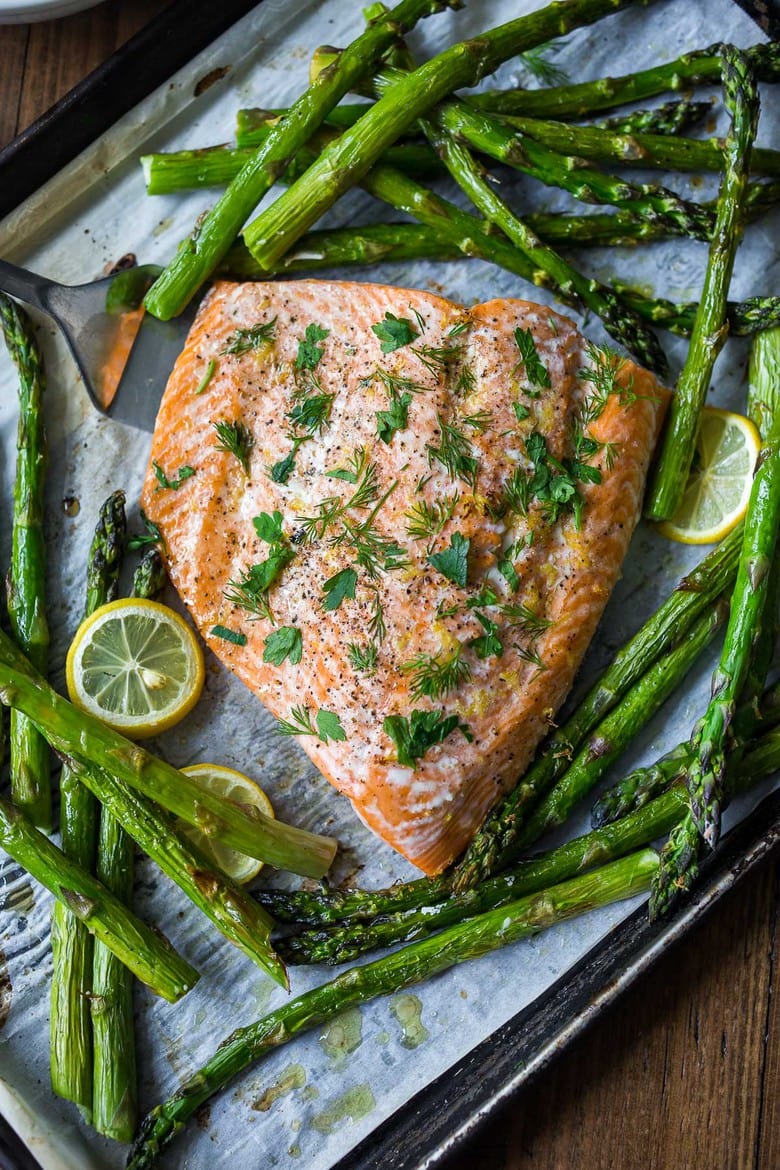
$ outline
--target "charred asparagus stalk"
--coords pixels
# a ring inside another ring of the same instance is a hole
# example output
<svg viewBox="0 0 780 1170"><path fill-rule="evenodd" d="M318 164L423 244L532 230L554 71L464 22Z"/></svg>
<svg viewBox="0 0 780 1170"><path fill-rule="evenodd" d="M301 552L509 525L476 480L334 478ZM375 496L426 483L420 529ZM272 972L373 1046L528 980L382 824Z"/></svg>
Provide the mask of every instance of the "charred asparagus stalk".
<svg viewBox="0 0 780 1170"><path fill-rule="evenodd" d="M657 856L653 850L644 850L598 869L462 923L429 939L421 940L364 966L350 969L331 981L298 996L254 1024L234 1032L209 1061L168 1100L154 1109L146 1118L128 1162L128 1170L148 1170L199 1107L241 1071L299 1033L319 1025L350 1006L404 989L456 964L481 955L591 909L646 891L657 865Z"/></svg>
<svg viewBox="0 0 780 1170"><path fill-rule="evenodd" d="M79 709L57 694L39 675L6 635L0 631L0 703L28 714L41 729L52 746L65 757L86 758L189 823L215 836L237 850L306 876L321 877L330 867L338 842L282 823L204 790L184 774Z"/></svg>
<svg viewBox="0 0 780 1170"><path fill-rule="evenodd" d="M53 957L50 1023L50 1074L53 1091L60 1096L77 1104L89 1121L93 1115L93 1033L91 1017L91 997L93 990L93 940L88 928L62 904L57 902L52 915L52 947ZM89 553L84 617L115 597L124 548L126 529L124 492L117 491L103 504ZM61 846L66 855L90 872L94 872L97 831L98 807L93 795L80 784L66 762L63 766L60 783L60 816ZM116 893L112 886L100 875L102 881Z"/></svg>
<svg viewBox="0 0 780 1170"><path fill-rule="evenodd" d="M633 0L563 0L489 31L472 40L453 45L403 78L333 143L327 147L306 173L243 230L246 246L264 268L274 265L341 195L361 180L387 147L397 140L414 121L457 87L474 85L507 58L577 27L591 23L630 4Z"/></svg>
<svg viewBox="0 0 780 1170"><path fill-rule="evenodd" d="M742 213L753 141L756 133L759 104L758 90L746 56L726 45L723 52L724 101L732 117L732 128L726 143L727 165L719 195L715 233L710 247L701 298L693 328L687 357L679 379L649 495L647 514L654 519L667 519L674 515L682 496L693 456L700 415L717 356L726 338L727 329L725 305L736 252L743 230Z"/></svg>
<svg viewBox="0 0 780 1170"><path fill-rule="evenodd" d="M174 1003L194 985L198 978L197 972L181 958L163 936L136 918L129 909L95 878L63 853L16 808L4 800L0 800L0 845L10 856L47 889L125 964L138 979L164 998Z"/></svg>
<svg viewBox="0 0 780 1170"><path fill-rule="evenodd" d="M11 563L6 581L8 614L14 639L41 672L46 672L48 662L49 633L45 609L45 579L44 492L47 452L42 407L45 379L41 354L28 317L18 305L0 292L0 323L7 348L19 374L19 419L17 433L17 464L14 485ZM18 712L11 712L9 746L12 800L40 827L48 831L52 828L51 764L48 746L28 719Z"/></svg>
<svg viewBox="0 0 780 1170"><path fill-rule="evenodd" d="M246 164L231 185L150 289L144 302L148 311L161 319L168 319L181 311L197 290L208 278L234 241L248 217L300 147L304 145L341 98L372 68L400 35L410 30L421 19L444 8L446 0L402 0L395 8L379 17L350 45L334 68L321 76L298 98L285 118Z"/></svg>

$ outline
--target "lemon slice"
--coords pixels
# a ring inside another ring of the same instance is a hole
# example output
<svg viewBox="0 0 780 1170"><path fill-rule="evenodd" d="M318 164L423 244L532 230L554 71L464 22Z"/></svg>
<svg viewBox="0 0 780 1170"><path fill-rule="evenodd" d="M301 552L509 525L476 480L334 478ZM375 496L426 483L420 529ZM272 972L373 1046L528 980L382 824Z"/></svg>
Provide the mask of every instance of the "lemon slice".
<svg viewBox="0 0 780 1170"><path fill-rule="evenodd" d="M146 738L168 729L186 716L198 700L204 683L204 661L199 643L191 627L176 613L165 605L145 599L120 599L99 608L81 624L69 649L66 662L66 679L69 696L75 704L132 739Z"/></svg>
<svg viewBox="0 0 780 1170"><path fill-rule="evenodd" d="M212 793L253 807L267 816L274 817L274 812L266 793L252 780L244 774L224 766L208 763L201 763L180 769L197 782L200 787ZM228 847L203 833L198 829L182 822L180 827L189 839L221 870L238 883L243 884L255 877L261 870L263 863Z"/></svg>
<svg viewBox="0 0 780 1170"><path fill-rule="evenodd" d="M753 423L744 416L715 408L704 408L692 466L680 505L673 519L659 523L658 529L665 536L676 541L691 544L701 544L717 542L727 535L744 516L748 505L755 465L761 444L759 433Z"/></svg>

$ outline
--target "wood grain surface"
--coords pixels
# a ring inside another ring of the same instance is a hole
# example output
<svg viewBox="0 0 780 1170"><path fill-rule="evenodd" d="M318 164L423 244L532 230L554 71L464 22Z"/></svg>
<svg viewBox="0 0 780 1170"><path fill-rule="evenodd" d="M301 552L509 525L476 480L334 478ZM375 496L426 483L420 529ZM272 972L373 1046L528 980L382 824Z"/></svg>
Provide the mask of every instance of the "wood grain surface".
<svg viewBox="0 0 780 1170"><path fill-rule="evenodd" d="M780 1170L780 1031L778 929L780 910L780 875L776 866L767 865L723 900L709 918L552 1065L537 1082L491 1119L474 1139L446 1163L446 1170L678 1170ZM35 25L0 27L0 146L13 138L167 4L160 0L117 0L76 16Z"/></svg>

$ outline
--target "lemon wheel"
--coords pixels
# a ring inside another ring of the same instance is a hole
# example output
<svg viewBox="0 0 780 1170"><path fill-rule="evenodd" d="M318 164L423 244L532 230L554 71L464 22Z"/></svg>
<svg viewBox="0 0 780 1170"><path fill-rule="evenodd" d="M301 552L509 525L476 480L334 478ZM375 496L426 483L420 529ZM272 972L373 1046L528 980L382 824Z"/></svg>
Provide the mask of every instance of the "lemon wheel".
<svg viewBox="0 0 780 1170"><path fill-rule="evenodd" d="M199 786L212 793L255 808L270 818L275 816L270 800L263 789L243 773L224 766L210 763L201 763L180 769L197 782ZM181 828L188 838L223 872L240 884L244 884L256 876L262 868L262 862L230 848L208 836L195 827L181 823Z"/></svg>
<svg viewBox="0 0 780 1170"><path fill-rule="evenodd" d="M674 517L658 525L659 532L672 540L692 544L714 543L726 536L745 515L749 500L754 469L761 443L757 429L751 421L743 416L715 408L706 408L703 412L692 465L680 505Z"/></svg>
<svg viewBox="0 0 780 1170"><path fill-rule="evenodd" d="M131 738L141 739L163 732L183 719L193 708L203 689L205 660L193 629L174 611L162 604L144 599L120 599L99 608L82 623L69 649L66 662L66 679L69 696L76 705Z"/></svg>

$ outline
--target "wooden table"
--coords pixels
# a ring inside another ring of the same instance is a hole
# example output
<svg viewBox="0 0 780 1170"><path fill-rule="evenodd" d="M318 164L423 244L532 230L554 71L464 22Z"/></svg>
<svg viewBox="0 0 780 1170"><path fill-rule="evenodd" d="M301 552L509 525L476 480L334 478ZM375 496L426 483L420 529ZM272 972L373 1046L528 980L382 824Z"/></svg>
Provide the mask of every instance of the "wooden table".
<svg viewBox="0 0 780 1170"><path fill-rule="evenodd" d="M780 875L775 867L766 866L727 898L708 919L578 1041L528 1090L447 1163L447 1170L684 1170L778 1170L780 1166L780 943ZM52 22L0 28L0 146L20 132L163 7L166 0L115 0L82 14Z"/></svg>

